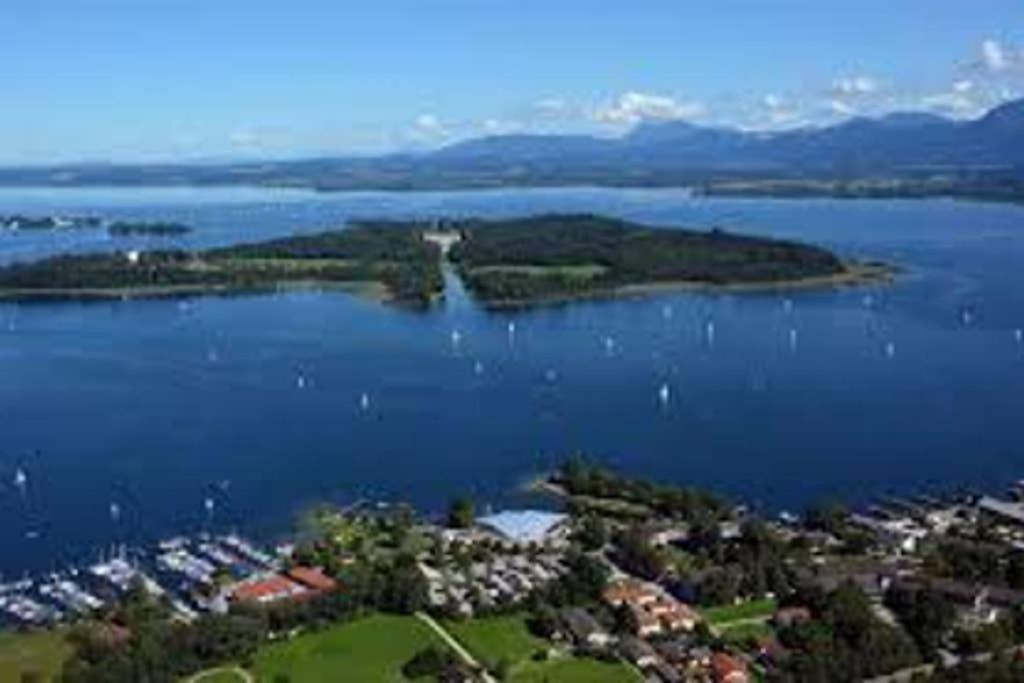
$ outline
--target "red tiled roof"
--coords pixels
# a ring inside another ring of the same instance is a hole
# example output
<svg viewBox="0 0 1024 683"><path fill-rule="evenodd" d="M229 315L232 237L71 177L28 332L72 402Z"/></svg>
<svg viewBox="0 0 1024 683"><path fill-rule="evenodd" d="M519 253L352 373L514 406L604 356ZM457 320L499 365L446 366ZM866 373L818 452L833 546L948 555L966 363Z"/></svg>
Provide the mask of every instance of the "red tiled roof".
<svg viewBox="0 0 1024 683"><path fill-rule="evenodd" d="M301 566L295 566L287 573L294 580L314 590L327 592L333 590L337 587L337 582L333 579L325 574L320 568L316 568Z"/></svg>
<svg viewBox="0 0 1024 683"><path fill-rule="evenodd" d="M233 598L238 601L249 601L266 602L299 596L307 591L304 587L283 576L274 576L269 578L240 585L233 591Z"/></svg>
<svg viewBox="0 0 1024 683"><path fill-rule="evenodd" d="M711 660L711 667L714 674L715 680L724 683L730 683L742 681L747 681L747 676L746 667L739 661L729 655L722 653L713 653Z"/></svg>

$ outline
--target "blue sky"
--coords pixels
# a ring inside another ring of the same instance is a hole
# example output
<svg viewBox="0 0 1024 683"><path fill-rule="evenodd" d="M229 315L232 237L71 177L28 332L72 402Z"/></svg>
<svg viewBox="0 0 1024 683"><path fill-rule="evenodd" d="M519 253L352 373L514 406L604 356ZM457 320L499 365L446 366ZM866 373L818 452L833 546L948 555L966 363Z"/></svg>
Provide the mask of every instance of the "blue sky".
<svg viewBox="0 0 1024 683"><path fill-rule="evenodd" d="M642 120L682 118L704 123L771 129L828 122L857 114L877 114L896 109L927 109L965 118L1024 92L1024 3L1019 0L594 0L300 0L265 2L258 0L4 0L1 4L0 163L41 163L78 160L156 160L364 153L437 146L466 136L511 131L619 133Z"/></svg>

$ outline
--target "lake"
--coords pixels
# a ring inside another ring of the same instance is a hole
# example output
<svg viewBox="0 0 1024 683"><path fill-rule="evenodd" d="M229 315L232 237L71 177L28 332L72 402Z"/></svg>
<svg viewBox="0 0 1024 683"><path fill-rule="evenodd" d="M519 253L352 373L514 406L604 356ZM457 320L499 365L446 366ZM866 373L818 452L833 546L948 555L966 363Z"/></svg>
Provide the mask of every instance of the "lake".
<svg viewBox="0 0 1024 683"><path fill-rule="evenodd" d="M112 218L181 220L197 229L185 238L109 238L103 230L0 233L0 263L31 259L58 252L226 244L336 227L355 217L505 216L550 211L590 211L670 226L717 226L748 233L805 239L852 257L882 259L907 269L894 286L775 295L679 293L498 314L481 311L455 286L446 304L426 313L407 312L337 293L295 292L257 296L92 303L0 304L0 570L9 575L93 556L100 548L214 527L271 536L287 531L296 513L316 501L406 500L429 512L441 511L452 496L469 493L494 508L523 502L520 484L577 451L629 473L709 487L774 512L836 497L856 504L882 494L950 491L961 486L999 490L1024 474L1020 416L1024 397L1024 286L1024 207L940 201L752 200L693 198L683 191L591 189L317 195L298 191L239 189L0 190L0 214L90 213Z"/></svg>

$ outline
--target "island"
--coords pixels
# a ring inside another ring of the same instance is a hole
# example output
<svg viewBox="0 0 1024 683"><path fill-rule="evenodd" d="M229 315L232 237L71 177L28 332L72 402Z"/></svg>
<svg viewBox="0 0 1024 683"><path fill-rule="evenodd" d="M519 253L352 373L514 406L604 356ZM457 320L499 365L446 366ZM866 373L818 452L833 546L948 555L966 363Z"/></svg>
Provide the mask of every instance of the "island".
<svg viewBox="0 0 1024 683"><path fill-rule="evenodd" d="M439 249L422 238L420 231L371 221L355 225L351 229L288 237L267 242L196 251L178 250L133 251L97 254L62 255L31 263L17 263L0 269L0 298L21 300L143 297L257 291L293 286L335 287L384 300L415 306L429 305L443 290Z"/></svg>
<svg viewBox="0 0 1024 683"><path fill-rule="evenodd" d="M109 234L116 236L134 236L138 235L168 237L184 235L192 231L192 227L176 222L165 222L161 221L151 222L127 221L119 221L109 224L108 229Z"/></svg>
<svg viewBox="0 0 1024 683"><path fill-rule="evenodd" d="M464 220L446 223L446 229L457 231L461 239L451 247L449 257L473 295L489 308L516 307L594 297L641 294L672 288L707 288L741 290L823 287L862 283L890 278L893 269L879 263L846 263L825 249L796 242L740 235L719 229L703 230L652 227L595 215L550 215L492 221Z"/></svg>
<svg viewBox="0 0 1024 683"><path fill-rule="evenodd" d="M673 288L722 288L740 290L835 286L868 282L890 277L893 270L881 264L847 263L823 248L790 241L739 235L719 229L701 230L651 227L592 214L547 214L498 220L470 219L420 221L362 220L345 229L200 251L160 250L58 256L43 261L0 268L0 298L14 299L149 296L249 291L299 285L333 286L370 295L380 300L425 307L443 295L445 268L461 278L477 301L487 308L522 307L587 298L643 294Z"/></svg>
<svg viewBox="0 0 1024 683"><path fill-rule="evenodd" d="M18 231L23 230L41 231L48 230L90 228L99 227L102 223L101 218L90 216L34 216L15 214L13 215L0 215L0 230Z"/></svg>

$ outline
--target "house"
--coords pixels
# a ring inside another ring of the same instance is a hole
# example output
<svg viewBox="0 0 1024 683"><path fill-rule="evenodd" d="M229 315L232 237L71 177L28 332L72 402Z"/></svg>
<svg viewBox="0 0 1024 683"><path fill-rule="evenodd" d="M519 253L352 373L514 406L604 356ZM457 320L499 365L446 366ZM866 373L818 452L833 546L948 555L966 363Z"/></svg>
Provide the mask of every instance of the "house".
<svg viewBox="0 0 1024 683"><path fill-rule="evenodd" d="M730 655L721 652L717 652L711 655L710 666L714 680L718 683L747 683L749 680L749 675L746 667L744 663L738 659Z"/></svg>
<svg viewBox="0 0 1024 683"><path fill-rule="evenodd" d="M785 628L801 623L810 621L812 617L810 610L805 607L796 606L780 608L773 616L773 622L776 627Z"/></svg>
<svg viewBox="0 0 1024 683"><path fill-rule="evenodd" d="M749 677L746 667L741 661L729 655L719 652L712 654L710 664L713 677L716 683L748 683Z"/></svg>
<svg viewBox="0 0 1024 683"><path fill-rule="evenodd" d="M632 636L626 636L620 639L619 644L620 651L623 657L639 668L644 669L655 666L659 662L659 658L653 647L645 641L639 638Z"/></svg>
<svg viewBox="0 0 1024 683"><path fill-rule="evenodd" d="M666 661L674 665L680 665L689 661L693 647L693 642L687 638L676 637L671 639L663 640L658 641L654 646L657 653Z"/></svg>
<svg viewBox="0 0 1024 683"><path fill-rule="evenodd" d="M668 601L667 600L658 603L650 609L652 613L658 616L666 630L673 631L692 631L700 620L700 615L693 609L684 603Z"/></svg>
<svg viewBox="0 0 1024 683"><path fill-rule="evenodd" d="M603 594L604 601L613 606L618 606L625 603L640 606L647 605L658 601L660 596L654 589L638 581L625 579L613 582L606 587Z"/></svg>
<svg viewBox="0 0 1024 683"><path fill-rule="evenodd" d="M294 566L288 573L289 578L305 586L315 592L323 593L332 591L337 588L337 582L332 578L326 575L321 568L316 568L301 566Z"/></svg>
<svg viewBox="0 0 1024 683"><path fill-rule="evenodd" d="M630 617L634 627L635 634L641 637L648 637L661 633L663 629L661 620L649 611L637 605L629 604L627 607L630 613Z"/></svg>
<svg viewBox="0 0 1024 683"><path fill-rule="evenodd" d="M680 683L683 679L683 675L674 667L663 661L658 661L652 668L653 673L656 678L664 683Z"/></svg>
<svg viewBox="0 0 1024 683"><path fill-rule="evenodd" d="M612 642L612 638L603 628L595 618L586 611L580 608L569 608L562 611L561 616L563 623L575 642L582 647L604 648Z"/></svg>
<svg viewBox="0 0 1024 683"><path fill-rule="evenodd" d="M288 599L297 599L309 597L310 593L309 589L298 583L284 576L278 575L242 583L236 586L232 593L232 600L239 602L251 602L266 604Z"/></svg>

